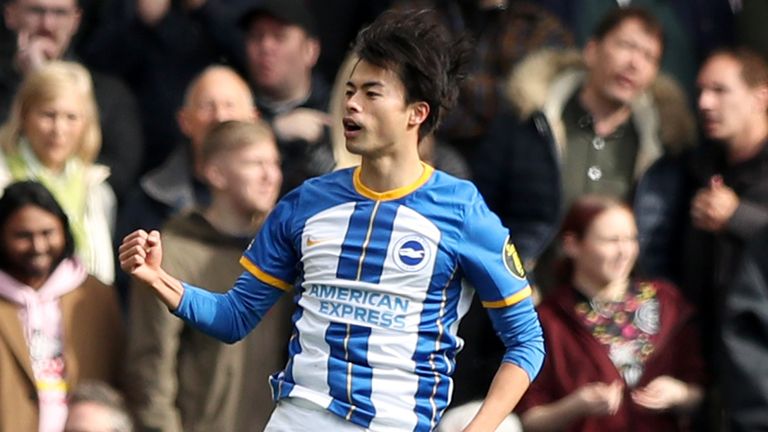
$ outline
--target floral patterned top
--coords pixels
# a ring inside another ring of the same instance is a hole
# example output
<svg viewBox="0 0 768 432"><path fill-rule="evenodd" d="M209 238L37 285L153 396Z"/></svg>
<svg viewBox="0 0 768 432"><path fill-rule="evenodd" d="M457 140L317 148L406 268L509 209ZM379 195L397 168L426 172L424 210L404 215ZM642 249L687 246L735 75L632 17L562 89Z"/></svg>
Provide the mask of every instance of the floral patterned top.
<svg viewBox="0 0 768 432"><path fill-rule="evenodd" d="M660 309L655 287L649 283L632 283L622 299L615 301L600 301L588 298L580 294L580 298L575 307L576 314L589 332L608 350L610 358L624 379L627 386L633 389L642 375L645 362L654 350L660 323Z"/></svg>

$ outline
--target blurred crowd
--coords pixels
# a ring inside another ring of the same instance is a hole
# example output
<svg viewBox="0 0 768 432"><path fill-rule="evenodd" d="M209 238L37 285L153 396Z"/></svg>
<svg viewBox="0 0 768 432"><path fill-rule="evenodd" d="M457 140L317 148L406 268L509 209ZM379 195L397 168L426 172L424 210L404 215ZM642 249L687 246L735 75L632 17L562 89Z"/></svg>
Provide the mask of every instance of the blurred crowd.
<svg viewBox="0 0 768 432"><path fill-rule="evenodd" d="M543 370L501 431L755 431L768 429L768 31L768 1L759 0L4 0L0 50L0 393L0 432L262 431L274 406L267 376L284 366L291 329L292 300L286 295L247 339L229 346L190 328L115 265L119 241L134 229L161 230L167 249L163 268L194 285L228 290L242 270L238 259L278 199L308 178L360 163L344 146L345 83L357 61L346 53L357 32L386 9L432 9L431 18L474 43L473 58L456 107L418 147L424 161L452 175L471 180L509 231L535 292L548 351ZM474 302L458 334L472 343L457 355L453 401L438 430L458 432L477 410L505 350L480 304Z"/></svg>

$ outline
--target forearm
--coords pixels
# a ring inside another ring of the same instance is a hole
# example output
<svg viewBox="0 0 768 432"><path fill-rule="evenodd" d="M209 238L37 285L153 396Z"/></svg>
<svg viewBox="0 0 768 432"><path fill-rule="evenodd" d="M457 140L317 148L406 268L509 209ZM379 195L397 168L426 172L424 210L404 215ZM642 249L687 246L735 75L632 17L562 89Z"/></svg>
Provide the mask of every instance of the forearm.
<svg viewBox="0 0 768 432"><path fill-rule="evenodd" d="M540 432L559 431L564 429L583 416L583 410L579 407L576 399L570 395L550 404L536 406L526 411L521 417L521 421L523 428L526 432Z"/></svg>
<svg viewBox="0 0 768 432"><path fill-rule="evenodd" d="M502 363L492 382L488 393L479 411L466 428L464 432L481 431L494 431L498 426L512 411L530 384L527 372L518 366L510 363Z"/></svg>
<svg viewBox="0 0 768 432"><path fill-rule="evenodd" d="M742 201L738 206L736 210L726 224L726 231L746 241L752 238L764 227L768 224L768 210L760 205L746 201Z"/></svg>
<svg viewBox="0 0 768 432"><path fill-rule="evenodd" d="M250 272L244 272L237 280L234 287L224 294L211 292L189 285L184 286L184 295L178 307L173 312L199 330L226 343L233 343L243 338L260 322L262 318L285 292L257 280Z"/></svg>
<svg viewBox="0 0 768 432"><path fill-rule="evenodd" d="M155 293L158 298L172 311L176 310L179 306L182 297L184 293L184 287L180 281L163 270L161 268L157 273L156 277L148 284Z"/></svg>

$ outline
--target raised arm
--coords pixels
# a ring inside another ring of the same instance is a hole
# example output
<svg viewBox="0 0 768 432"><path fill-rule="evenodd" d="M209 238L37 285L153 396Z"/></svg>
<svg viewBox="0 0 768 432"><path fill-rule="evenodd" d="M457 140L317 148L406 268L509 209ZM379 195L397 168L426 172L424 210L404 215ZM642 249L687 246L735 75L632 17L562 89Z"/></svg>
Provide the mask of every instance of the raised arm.
<svg viewBox="0 0 768 432"><path fill-rule="evenodd" d="M176 310L180 304L184 289L182 282L168 274L161 268L162 258L162 244L159 232L155 230L148 232L140 229L133 232L124 238L119 248L119 258L121 268L134 278L150 287L161 301L171 310Z"/></svg>

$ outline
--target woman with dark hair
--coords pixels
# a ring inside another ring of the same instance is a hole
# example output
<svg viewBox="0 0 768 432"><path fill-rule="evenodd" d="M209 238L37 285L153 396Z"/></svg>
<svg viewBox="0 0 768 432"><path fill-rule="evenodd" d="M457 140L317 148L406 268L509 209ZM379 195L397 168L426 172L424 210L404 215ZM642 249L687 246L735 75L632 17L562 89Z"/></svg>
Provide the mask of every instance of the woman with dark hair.
<svg viewBox="0 0 768 432"><path fill-rule="evenodd" d="M685 419L701 402L704 370L698 338L692 322L693 310L683 299L674 286L658 280L638 280L630 276L638 254L637 229L632 211L624 204L611 198L591 195L577 199L564 219L560 234L563 256L558 266L559 288L537 308L545 335L547 356L540 376L532 385L518 408L525 431L685 431Z"/></svg>
<svg viewBox="0 0 768 432"><path fill-rule="evenodd" d="M87 273L85 266L74 254L75 244L65 212L46 188L39 183L25 181L9 185L0 199L0 414L0 431L62 431L67 415L67 394L83 379L97 379L115 384L118 378L124 336L119 308L115 291Z"/></svg>

